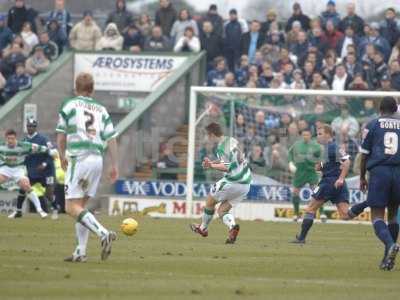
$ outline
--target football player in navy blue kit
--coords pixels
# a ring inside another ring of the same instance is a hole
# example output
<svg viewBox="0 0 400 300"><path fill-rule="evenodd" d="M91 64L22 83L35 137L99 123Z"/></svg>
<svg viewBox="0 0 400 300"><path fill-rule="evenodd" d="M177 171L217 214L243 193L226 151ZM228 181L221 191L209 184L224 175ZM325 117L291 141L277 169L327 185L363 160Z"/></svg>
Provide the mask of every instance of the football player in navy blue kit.
<svg viewBox="0 0 400 300"><path fill-rule="evenodd" d="M316 169L322 172L322 177L312 196L312 198L305 209L300 233L296 237L293 243L304 244L308 232L312 226L314 221L315 215L319 208L327 201L331 201L336 207L341 219L348 220L349 218L349 192L345 180L350 168L350 157L344 150L340 149L334 138L334 133L331 127L326 124L317 129L317 136L318 142L324 146L323 161L316 164Z"/></svg>
<svg viewBox="0 0 400 300"><path fill-rule="evenodd" d="M397 219L397 213L400 200L400 153L399 148L400 126L400 116L397 112L397 103L395 99L391 97L386 97L382 99L380 106L380 117L369 122L363 132L363 140L360 152L362 152L360 170L360 189L364 191L368 190L368 194L366 203L371 209L371 217L375 233L378 238L385 246L384 256L380 264L380 269L385 270L389 270L393 269L399 248L397 241L399 230L399 225ZM388 226L384 219L386 207L388 211ZM369 172L369 180L367 181L366 175L367 169Z"/></svg>

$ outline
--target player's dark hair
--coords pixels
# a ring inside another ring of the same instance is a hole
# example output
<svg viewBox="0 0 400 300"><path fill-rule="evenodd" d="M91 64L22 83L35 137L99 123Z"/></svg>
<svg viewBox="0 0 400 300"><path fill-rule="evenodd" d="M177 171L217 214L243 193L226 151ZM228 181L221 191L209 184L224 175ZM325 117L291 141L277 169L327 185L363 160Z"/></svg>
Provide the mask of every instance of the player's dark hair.
<svg viewBox="0 0 400 300"><path fill-rule="evenodd" d="M223 134L223 132L221 126L219 124L212 122L214 123L211 123L205 128L208 134L213 134L217 137L221 137Z"/></svg>
<svg viewBox="0 0 400 300"><path fill-rule="evenodd" d="M94 89L94 82L93 77L91 74L81 72L77 77L75 81L76 90L77 94L79 94L85 96L89 96L93 93Z"/></svg>
<svg viewBox="0 0 400 300"><path fill-rule="evenodd" d="M16 136L17 136L17 134L15 130L13 129L8 129L7 131L6 129L5 135L6 137L11 135Z"/></svg>
<svg viewBox="0 0 400 300"><path fill-rule="evenodd" d="M380 110L381 114L393 114L398 111L397 110L398 108L396 99L392 97L384 97L381 102L380 105Z"/></svg>

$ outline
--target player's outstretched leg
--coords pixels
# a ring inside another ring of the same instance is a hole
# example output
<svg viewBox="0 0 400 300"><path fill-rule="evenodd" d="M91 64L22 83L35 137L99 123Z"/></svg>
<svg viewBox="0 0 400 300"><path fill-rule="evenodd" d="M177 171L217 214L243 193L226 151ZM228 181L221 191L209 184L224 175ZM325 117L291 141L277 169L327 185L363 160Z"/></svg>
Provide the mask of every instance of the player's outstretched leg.
<svg viewBox="0 0 400 300"><path fill-rule="evenodd" d="M384 244L385 248L385 254L383 259L379 267L383 270L388 270L394 267L393 266L390 268L389 264L390 265L394 264L394 260L397 254L398 250L396 251L396 247L392 248L395 244L393 240L387 225L386 224L384 220L379 218L374 218L373 223L374 231L379 240ZM389 254L390 250L391 252L389 256Z"/></svg>
<svg viewBox="0 0 400 300"><path fill-rule="evenodd" d="M363 202L358 203L354 205L349 209L347 214L349 219L353 219L354 218L361 214L364 210L364 209L368 207L368 205L367 201L363 201Z"/></svg>
<svg viewBox="0 0 400 300"><path fill-rule="evenodd" d="M209 195L206 202L206 206L205 206L203 211L201 224L191 224L190 227L192 231L204 237L208 237L208 227L212 220L214 215L215 211L216 200L211 196Z"/></svg>
<svg viewBox="0 0 400 300"><path fill-rule="evenodd" d="M86 252L87 244L89 236L89 229L85 227L85 226L78 222L75 225L76 234L77 240L78 243L76 248L72 255L64 259L64 261L71 262L86 262L87 260Z"/></svg>
<svg viewBox="0 0 400 300"><path fill-rule="evenodd" d="M21 218L22 216L22 207L26 197L26 192L21 189L20 188L17 199L17 204L16 211L15 211L7 217L11 219L14 218Z"/></svg>

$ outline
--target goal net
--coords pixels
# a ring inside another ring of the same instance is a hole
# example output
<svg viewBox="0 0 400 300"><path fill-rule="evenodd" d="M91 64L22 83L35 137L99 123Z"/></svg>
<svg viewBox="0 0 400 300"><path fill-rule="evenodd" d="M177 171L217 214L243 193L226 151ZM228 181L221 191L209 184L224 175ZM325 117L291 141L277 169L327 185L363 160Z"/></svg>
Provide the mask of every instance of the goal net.
<svg viewBox="0 0 400 300"><path fill-rule="evenodd" d="M293 171L289 162L295 160L290 150L294 143L303 139L301 132L308 128L315 140L317 128L322 124L330 124L335 132L337 143L350 155L352 163L348 181L349 188L359 195L357 177L359 171L358 164L358 152L362 137L363 128L368 121L378 116L380 99L389 95L400 101L400 92L373 92L314 90L289 90L229 88L192 87L189 110L189 124L187 178L187 193L188 215L192 213L192 201L204 197L205 193L199 190L221 178L223 174L217 171L202 169L202 160L206 157L216 159L215 153L216 145L207 139L205 128L208 124L215 122L221 125L225 135L236 139L245 155L253 174L252 188L246 201L269 202L289 202L292 189ZM311 193L307 186L301 199L307 201ZM279 193L267 191L270 186L279 187ZM267 188L256 188L260 186Z"/></svg>

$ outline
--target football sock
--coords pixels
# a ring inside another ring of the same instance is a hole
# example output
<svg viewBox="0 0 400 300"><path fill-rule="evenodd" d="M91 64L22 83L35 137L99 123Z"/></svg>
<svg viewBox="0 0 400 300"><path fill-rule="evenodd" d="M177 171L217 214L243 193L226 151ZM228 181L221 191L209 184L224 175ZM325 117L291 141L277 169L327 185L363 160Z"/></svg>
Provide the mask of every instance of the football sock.
<svg viewBox="0 0 400 300"><path fill-rule="evenodd" d="M392 238L395 243L397 242L399 231L399 225L396 221L396 223L390 223L388 224L388 228Z"/></svg>
<svg viewBox="0 0 400 300"><path fill-rule="evenodd" d="M32 191L30 191L27 195L28 199L32 202L35 207L37 212L39 212L43 211L41 206L40 201L36 194Z"/></svg>
<svg viewBox="0 0 400 300"><path fill-rule="evenodd" d="M21 212L22 211L22 207L26 197L26 195L25 191L21 190L19 190L19 193L17 199L17 211Z"/></svg>
<svg viewBox="0 0 400 300"><path fill-rule="evenodd" d="M367 201L364 201L360 203L354 205L349 209L348 214L350 218L354 218L361 214L364 210L367 206L368 207Z"/></svg>
<svg viewBox="0 0 400 300"><path fill-rule="evenodd" d="M229 213L227 213L223 215L222 220L225 225L227 225L229 229L231 229L236 225L235 220L233 215Z"/></svg>
<svg viewBox="0 0 400 300"><path fill-rule="evenodd" d="M77 219L77 221L81 223L81 224L101 238L107 235L108 234L108 230L100 224L92 213L86 210L83 210L79 215Z"/></svg>
<svg viewBox="0 0 400 300"><path fill-rule="evenodd" d="M89 229L85 227L85 226L78 222L76 224L75 222L76 235L78 244L77 246L74 254L77 255L86 255L87 241L88 243L89 233Z"/></svg>
<svg viewBox="0 0 400 300"><path fill-rule="evenodd" d="M385 253L387 253L388 249L392 246L394 242L390 232L387 225L386 224L382 219L377 219L373 221L373 225L375 232L376 236L384 243L385 247Z"/></svg>
<svg viewBox="0 0 400 300"><path fill-rule="evenodd" d="M294 215L299 216L299 211L300 201L300 197L298 195L294 195L292 196L292 200L294 211Z"/></svg>
<svg viewBox="0 0 400 300"><path fill-rule="evenodd" d="M305 240L306 237L308 232L312 226L316 214L307 212L307 213L304 214L304 216L301 227L301 231L297 238L300 240Z"/></svg>
<svg viewBox="0 0 400 300"><path fill-rule="evenodd" d="M203 230L207 229L210 222L212 221L214 213L214 209L210 209L205 207L204 210L202 217L202 222L200 226L200 229Z"/></svg>

